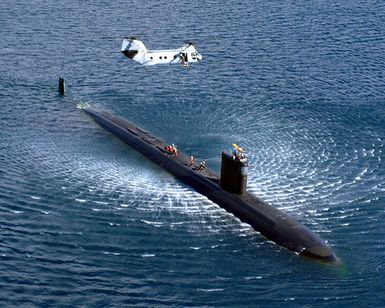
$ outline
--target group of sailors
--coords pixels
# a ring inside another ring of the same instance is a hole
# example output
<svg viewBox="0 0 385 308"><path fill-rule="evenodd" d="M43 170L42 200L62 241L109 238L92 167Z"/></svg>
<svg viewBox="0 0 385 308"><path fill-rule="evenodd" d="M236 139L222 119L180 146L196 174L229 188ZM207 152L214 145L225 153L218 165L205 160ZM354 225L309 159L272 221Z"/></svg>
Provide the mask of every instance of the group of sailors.
<svg viewBox="0 0 385 308"><path fill-rule="evenodd" d="M177 156L178 152L178 151L175 145L173 144L171 145L169 145L165 147L165 149L168 153L172 155Z"/></svg>
<svg viewBox="0 0 385 308"><path fill-rule="evenodd" d="M195 160L193 156L190 156L189 160L187 164L188 167L193 167L194 170L203 171L207 170L206 169L206 166L205 161L200 162L200 164L199 165L194 167L195 163ZM169 155L177 156L178 155L178 151L175 145L173 144L171 145L164 146L166 151Z"/></svg>
<svg viewBox="0 0 385 308"><path fill-rule="evenodd" d="M242 148L235 144L232 144L233 148L232 154L232 158L235 160L243 161L247 159ZM199 165L194 167L195 163L194 157L190 156L187 166L189 167L193 167L194 170L201 171L205 171L206 169L205 161L201 161ZM175 156L179 155L178 154L178 150L174 144L170 145L167 145L165 148L168 154Z"/></svg>
<svg viewBox="0 0 385 308"><path fill-rule="evenodd" d="M201 161L199 165L194 167L193 169L196 170L201 171L205 171L206 169L205 161ZM192 156L190 156L188 164L189 168L190 167L194 166L195 162L194 157Z"/></svg>
<svg viewBox="0 0 385 308"><path fill-rule="evenodd" d="M247 159L244 153L244 149L235 144L232 144L233 148L232 155L233 160L245 161Z"/></svg>

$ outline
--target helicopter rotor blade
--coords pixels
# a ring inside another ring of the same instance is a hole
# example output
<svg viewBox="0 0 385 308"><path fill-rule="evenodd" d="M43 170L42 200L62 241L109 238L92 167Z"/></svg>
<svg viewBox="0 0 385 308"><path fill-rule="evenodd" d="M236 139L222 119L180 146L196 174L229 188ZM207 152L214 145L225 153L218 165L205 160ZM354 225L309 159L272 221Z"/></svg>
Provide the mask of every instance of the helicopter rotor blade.
<svg viewBox="0 0 385 308"><path fill-rule="evenodd" d="M168 63L172 64L175 63L179 61L181 56L181 52L177 53L179 54L174 55L174 58Z"/></svg>
<svg viewBox="0 0 385 308"><path fill-rule="evenodd" d="M149 26L139 33L134 35L124 37L124 39L129 39L131 40L136 39L142 35L147 31L152 28L150 27L152 26Z"/></svg>
<svg viewBox="0 0 385 308"><path fill-rule="evenodd" d="M138 37L142 35L147 31L152 28L150 27L152 26L150 26L146 28L138 34L136 36Z"/></svg>

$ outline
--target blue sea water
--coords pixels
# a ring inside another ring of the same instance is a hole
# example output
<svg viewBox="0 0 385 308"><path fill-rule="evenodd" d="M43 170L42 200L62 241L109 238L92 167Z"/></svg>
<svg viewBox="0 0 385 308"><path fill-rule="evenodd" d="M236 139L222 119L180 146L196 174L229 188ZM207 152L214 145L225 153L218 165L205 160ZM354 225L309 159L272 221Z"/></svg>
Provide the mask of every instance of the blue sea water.
<svg viewBox="0 0 385 308"><path fill-rule="evenodd" d="M106 1L2 0L0 7L0 306L140 306L277 307L282 305L311 307L338 306L383 306L385 270L385 54L385 4L381 1L276 1ZM86 104L108 111L133 122L164 140L178 145L179 149L207 162L210 167L219 172L221 151L235 142L247 149L250 165L248 188L251 192L293 216L312 229L330 244L341 260L338 266L325 265L300 257L266 240L251 228L147 160L102 129L77 107ZM186 40L194 40L205 61L188 69L175 66L142 67L119 54L122 37L140 32L150 25L150 29L141 37L153 49L177 47ZM67 80L68 91L64 98L56 92L59 75Z"/></svg>

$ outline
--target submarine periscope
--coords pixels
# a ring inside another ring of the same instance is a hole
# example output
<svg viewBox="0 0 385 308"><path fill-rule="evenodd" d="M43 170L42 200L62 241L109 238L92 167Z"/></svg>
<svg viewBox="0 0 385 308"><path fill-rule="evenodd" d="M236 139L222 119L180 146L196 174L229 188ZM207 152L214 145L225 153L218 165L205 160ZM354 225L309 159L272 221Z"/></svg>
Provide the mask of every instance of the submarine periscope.
<svg viewBox="0 0 385 308"><path fill-rule="evenodd" d="M86 107L83 111L94 119L99 125L120 139L134 149L169 172L182 182L190 186L198 192L251 226L265 237L299 255L329 263L336 263L338 259L326 242L308 228L300 223L295 219L246 191L247 179L248 160L243 150L236 145L233 153L222 152L221 171L220 177L200 163L200 165L192 161L191 157L180 151L170 151L169 145L144 130L125 120L114 116L106 112Z"/></svg>

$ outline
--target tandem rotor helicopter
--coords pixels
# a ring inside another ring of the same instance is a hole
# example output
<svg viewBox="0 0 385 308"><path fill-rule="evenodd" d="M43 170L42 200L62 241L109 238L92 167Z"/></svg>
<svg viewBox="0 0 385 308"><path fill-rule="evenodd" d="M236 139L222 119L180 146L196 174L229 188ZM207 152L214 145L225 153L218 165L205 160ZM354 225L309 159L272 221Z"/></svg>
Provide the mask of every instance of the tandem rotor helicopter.
<svg viewBox="0 0 385 308"><path fill-rule="evenodd" d="M137 36L124 37L122 44L121 52L127 57L145 66L150 66L160 64L180 64L184 67L188 67L190 63L196 63L201 61L202 57L196 49L195 45L191 42L187 42L184 46L176 49L158 50L151 50L147 49L143 42L137 38ZM148 30L149 28L141 32L141 34Z"/></svg>

